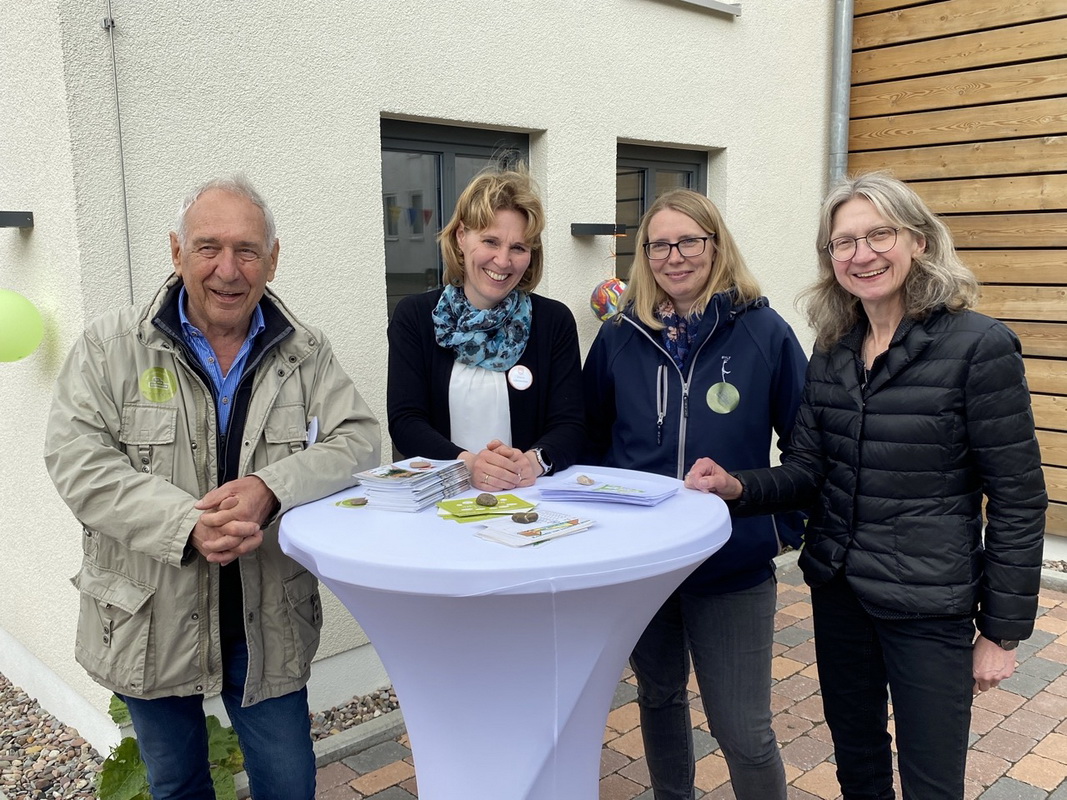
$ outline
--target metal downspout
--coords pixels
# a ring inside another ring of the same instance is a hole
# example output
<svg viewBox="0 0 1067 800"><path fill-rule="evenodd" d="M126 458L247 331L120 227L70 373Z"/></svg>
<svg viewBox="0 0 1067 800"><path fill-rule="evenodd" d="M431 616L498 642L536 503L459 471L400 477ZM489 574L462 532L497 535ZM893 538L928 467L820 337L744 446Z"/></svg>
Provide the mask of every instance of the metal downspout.
<svg viewBox="0 0 1067 800"><path fill-rule="evenodd" d="M830 120L829 179L831 185L845 176L847 171L849 114L851 75L852 41L854 9L853 0L835 0L833 40Z"/></svg>
<svg viewBox="0 0 1067 800"><path fill-rule="evenodd" d="M130 234L127 186L121 123L121 115L117 69L117 60L115 46L115 22L112 11L111 0L106 0L105 4L106 8L102 26L109 33L113 76L117 139L122 195L123 219L124 225L127 261L127 270L129 301L132 306L134 302L133 278L132 269L132 252Z"/></svg>

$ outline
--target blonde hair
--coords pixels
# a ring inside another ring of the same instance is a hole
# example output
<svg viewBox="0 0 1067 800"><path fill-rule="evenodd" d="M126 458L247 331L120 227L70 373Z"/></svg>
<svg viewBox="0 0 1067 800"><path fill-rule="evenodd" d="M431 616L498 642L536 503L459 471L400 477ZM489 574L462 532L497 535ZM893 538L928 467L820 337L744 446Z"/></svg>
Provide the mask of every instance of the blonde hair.
<svg viewBox="0 0 1067 800"><path fill-rule="evenodd" d="M636 235L636 250L627 287L620 301L622 308L629 306L643 324L653 329L661 329L665 326L656 318L655 309L669 296L657 283L644 250L651 219L658 213L666 209L677 211L689 217L706 232L714 236L709 245L715 248L706 286L690 308L687 317L702 314L713 296L719 292L732 291L736 302L743 303L758 298L761 293L759 284L746 266L737 244L728 230L718 209L706 196L688 189L675 189L665 193L655 200L643 216Z"/></svg>
<svg viewBox="0 0 1067 800"><path fill-rule="evenodd" d="M497 211L510 210L520 214L526 219L525 242L531 249L531 261L517 287L526 292L534 291L543 274L543 255L541 237L545 224L543 207L536 188L525 165L521 163L508 169L492 167L476 175L460 195L451 219L438 236L444 264L444 282L458 287L463 285L465 273L464 259L456 237L461 226L479 232L494 224Z"/></svg>
<svg viewBox="0 0 1067 800"><path fill-rule="evenodd" d="M818 238L816 244L819 264L817 281L801 295L806 299L808 320L815 332L817 346L829 350L860 320L862 307L859 299L845 290L838 281L827 248L837 210L848 201L858 197L868 200L889 225L907 230L919 241L925 241L925 251L916 255L902 289L905 316L920 319L942 306L953 312L973 307L978 299L979 281L958 257L948 228L910 187L885 172L875 172L845 178L830 189L820 209Z"/></svg>

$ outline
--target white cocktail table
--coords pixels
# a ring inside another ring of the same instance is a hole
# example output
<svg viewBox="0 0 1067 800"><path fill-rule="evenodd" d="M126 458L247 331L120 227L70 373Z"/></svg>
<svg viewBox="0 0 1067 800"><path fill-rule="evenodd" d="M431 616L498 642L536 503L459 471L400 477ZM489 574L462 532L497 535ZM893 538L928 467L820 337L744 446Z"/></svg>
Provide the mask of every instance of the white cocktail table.
<svg viewBox="0 0 1067 800"><path fill-rule="evenodd" d="M596 800L602 737L613 694L631 648L659 606L692 570L724 544L731 532L727 509L719 498L683 489L654 508L599 503L543 504L597 520L594 528L532 546L514 548L476 538L473 525L441 520L432 509L416 514L336 506L337 500L362 494L360 487L290 510L280 522L281 549L317 575L341 600L367 633L391 678L402 709L416 764L419 800ZM583 472L681 485L676 479L597 467L572 467L564 476ZM534 502L540 499L536 486L514 492Z"/></svg>

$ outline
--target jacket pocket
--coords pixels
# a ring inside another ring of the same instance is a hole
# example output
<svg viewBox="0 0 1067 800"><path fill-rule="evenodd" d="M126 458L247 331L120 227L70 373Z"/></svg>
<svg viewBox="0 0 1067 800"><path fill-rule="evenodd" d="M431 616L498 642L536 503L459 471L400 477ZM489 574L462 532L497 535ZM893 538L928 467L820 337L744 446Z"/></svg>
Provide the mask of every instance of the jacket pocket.
<svg viewBox="0 0 1067 800"><path fill-rule="evenodd" d="M264 436L268 449L268 457L284 457L303 450L307 441L307 429L306 414L302 404L279 404L270 412L264 428Z"/></svg>
<svg viewBox="0 0 1067 800"><path fill-rule="evenodd" d="M294 677L301 677L306 674L311 660L317 650L322 622L322 609L317 577L305 570L284 581L286 606L294 649L294 655L286 666L287 671Z"/></svg>
<svg viewBox="0 0 1067 800"><path fill-rule="evenodd" d="M980 543L980 521L960 515L942 515L938 516L905 516L897 518L893 525L893 553L895 577L903 584L915 586L932 585L945 587L971 584L975 580L977 563L981 556Z"/></svg>
<svg viewBox="0 0 1067 800"><path fill-rule="evenodd" d="M77 635L76 652L79 661L93 677L112 687L118 687L132 695L143 692L154 588L115 571L105 569L93 562L86 560L78 574L71 581L80 593L80 612Z"/></svg>
<svg viewBox="0 0 1067 800"><path fill-rule="evenodd" d="M177 408L172 406L137 404L131 403L123 406L119 439L124 445L128 456L134 468L142 472L158 475L169 480L173 479L177 416Z"/></svg>

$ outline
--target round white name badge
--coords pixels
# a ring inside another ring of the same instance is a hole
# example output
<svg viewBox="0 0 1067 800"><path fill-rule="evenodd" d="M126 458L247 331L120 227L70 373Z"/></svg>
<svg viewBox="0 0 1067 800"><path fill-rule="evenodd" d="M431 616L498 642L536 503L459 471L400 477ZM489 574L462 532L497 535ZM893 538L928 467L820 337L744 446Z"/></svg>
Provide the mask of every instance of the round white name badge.
<svg viewBox="0 0 1067 800"><path fill-rule="evenodd" d="M507 376L508 381L513 388L519 391L523 391L529 388L533 382L533 376L531 370L527 367L523 365L516 365L508 371Z"/></svg>

